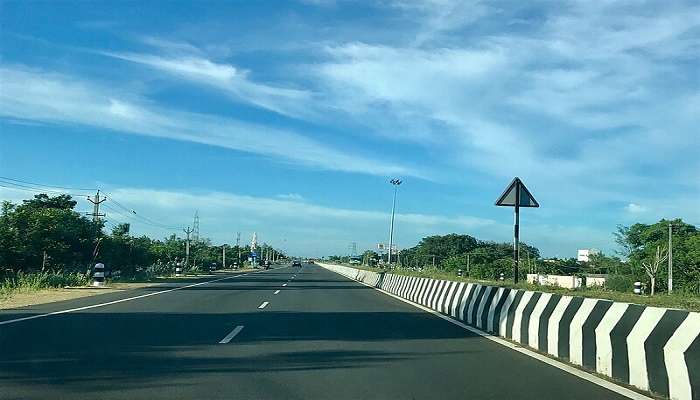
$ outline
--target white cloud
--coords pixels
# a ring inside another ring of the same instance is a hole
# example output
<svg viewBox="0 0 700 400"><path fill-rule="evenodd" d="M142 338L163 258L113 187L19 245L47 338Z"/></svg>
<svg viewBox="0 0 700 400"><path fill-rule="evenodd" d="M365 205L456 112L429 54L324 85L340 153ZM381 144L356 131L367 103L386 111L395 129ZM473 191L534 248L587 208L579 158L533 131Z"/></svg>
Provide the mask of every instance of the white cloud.
<svg viewBox="0 0 700 400"><path fill-rule="evenodd" d="M0 92L0 116L38 121L87 125L127 133L200 143L263 155L279 161L292 162L316 168L371 174L380 176L399 175L421 176L422 174L402 166L391 164L338 150L291 131L201 114L183 112L155 106L144 100L119 94L118 90L104 88L90 82L81 81L72 77L21 68L4 66L0 70L0 82L3 88Z"/></svg>
<svg viewBox="0 0 700 400"><path fill-rule="evenodd" d="M198 208L216 211L229 210L235 210L269 218L289 218L301 221L320 221L327 218L360 223L371 221L387 222L389 217L387 212L328 207L298 200L298 195L271 198L250 196L221 192L188 192L164 190L129 188L117 188L109 191L116 199L144 207L154 205L169 214L179 210L184 210ZM396 213L396 220L402 223L421 226L443 225L465 229L491 225L495 221L480 218L464 216L448 216L412 213Z"/></svg>
<svg viewBox="0 0 700 400"><path fill-rule="evenodd" d="M538 8L532 20L513 30L503 29L503 23L517 20L508 9L480 8L474 19L465 18L463 23L443 23L444 29L427 44L407 41L390 44L348 42L324 47L330 58L316 66L320 86L333 104L359 120L395 121L394 126L385 126L388 139L418 141L455 167L470 170L469 178L485 174L484 178L521 176L545 189L544 196L571 207L590 206L610 201L623 201L630 191L639 192L661 176L665 184L685 187L692 193L700 193L698 181L700 140L697 134L698 115L689 104L696 104L700 82L696 79L698 36L694 31L700 23L698 6L666 6L658 2L634 8L627 3L571 2L560 7ZM419 22L413 36L435 32L427 27L444 10L431 8L431 2L398 2L399 8ZM469 26L468 35L458 29Z"/></svg>
<svg viewBox="0 0 700 400"><path fill-rule="evenodd" d="M174 226L188 224L195 209L199 210L202 234L218 242L231 240L231 230L243 231L245 236L254 231L258 232L262 240L279 245L284 239L292 250L307 254L326 255L343 251L349 241L356 241L363 246L371 248L375 243L386 241L389 219L389 211L364 210L347 208L336 208L294 199L271 198L212 191L191 192L135 188L107 188L107 195L165 225ZM404 247L412 246L422 237L433 234L444 234L452 232L490 232L499 230L500 225L493 220L463 215L445 215L414 213L398 213L396 217L397 242ZM135 220L135 230L162 237L164 231L141 225ZM107 218L119 222L127 221L122 217L109 212Z"/></svg>
<svg viewBox="0 0 700 400"><path fill-rule="evenodd" d="M148 66L186 80L194 82L222 91L235 100L248 103L282 114L292 116L309 115L309 110L304 107L311 99L312 93L306 90L273 86L256 82L250 78L250 71L244 70L228 64L214 62L198 54L193 54L189 51L181 54L165 56L133 53L104 52L100 54ZM157 43L161 43L160 39Z"/></svg>
<svg viewBox="0 0 700 400"><path fill-rule="evenodd" d="M451 31L467 26L488 14L489 10L489 6L482 1L476 0L393 0L389 4L394 7L403 10L407 13L407 17L413 21L417 21L420 25L420 29L414 41L414 45L422 45L430 41L443 36ZM416 19L416 13L421 16Z"/></svg>
<svg viewBox="0 0 700 400"><path fill-rule="evenodd" d="M289 193L285 194L279 194L275 196L276 198L284 200L297 201L303 201L305 200L303 196L297 193Z"/></svg>
<svg viewBox="0 0 700 400"><path fill-rule="evenodd" d="M635 203L630 203L626 206L626 210L631 213L636 214L643 213L649 210L645 207Z"/></svg>
<svg viewBox="0 0 700 400"><path fill-rule="evenodd" d="M318 256L345 252L349 242L358 242L361 248L373 248L376 243L388 241L389 210L338 208L292 199L271 198L216 191L190 191L103 186L103 192L107 198L106 204L111 205L112 199L159 224L176 227L190 224L195 210L199 210L201 234L217 243L235 241L235 232L241 232L244 241L256 231L262 242L283 246L295 253ZM509 220L504 222L466 215L445 215L407 212L396 214L395 235L400 248L412 247L423 237L436 234L463 233L485 240L508 242L512 239L512 225ZM611 229L598 229L576 224L565 225L533 222L532 215L526 215L521 228L521 240L540 248L543 254L573 257L577 248L594 247L612 252ZM106 220L113 224L129 222L135 235L147 234L156 238L174 233L182 236L179 230L168 230L143 223L142 219L131 217L118 207L102 208L107 215ZM17 202L31 197L33 193L0 187L0 199ZM84 199L78 198L77 210L87 210L91 205Z"/></svg>

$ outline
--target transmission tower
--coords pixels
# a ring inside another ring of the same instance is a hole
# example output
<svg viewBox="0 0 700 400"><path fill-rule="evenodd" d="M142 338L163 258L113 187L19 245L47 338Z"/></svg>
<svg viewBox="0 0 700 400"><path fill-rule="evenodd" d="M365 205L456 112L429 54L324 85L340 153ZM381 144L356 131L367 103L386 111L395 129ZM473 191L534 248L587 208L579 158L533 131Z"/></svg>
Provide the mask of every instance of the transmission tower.
<svg viewBox="0 0 700 400"><path fill-rule="evenodd" d="M199 235L200 231L199 226L199 219L198 210L196 210L194 215L193 228L192 233L193 231L193 239L195 242L199 240Z"/></svg>
<svg viewBox="0 0 700 400"><path fill-rule="evenodd" d="M351 242L348 246L349 256L353 256L353 257L357 255L357 243L355 242Z"/></svg>

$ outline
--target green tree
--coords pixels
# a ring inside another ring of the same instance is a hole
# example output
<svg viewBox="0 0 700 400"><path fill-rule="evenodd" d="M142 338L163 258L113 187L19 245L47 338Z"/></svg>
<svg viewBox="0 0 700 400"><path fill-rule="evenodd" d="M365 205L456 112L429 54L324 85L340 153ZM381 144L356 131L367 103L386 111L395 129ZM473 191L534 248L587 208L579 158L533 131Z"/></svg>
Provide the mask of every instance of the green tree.
<svg viewBox="0 0 700 400"><path fill-rule="evenodd" d="M97 237L101 236L101 224L96 224L73 210L76 204L67 194L51 197L44 194L39 194L19 205L14 205L7 202L3 202L0 232L0 263L15 270L29 271L40 269L45 259L50 260L51 268L63 268L82 270L91 260Z"/></svg>
<svg viewBox="0 0 700 400"><path fill-rule="evenodd" d="M696 293L700 292L700 231L693 225L685 223L681 219L669 220L663 219L654 224L634 224L628 227L619 226L615 237L618 244L627 254L629 265L629 273L633 276L651 283L643 270L642 263L648 263L655 258L656 247L668 246L668 227L669 223L673 225L673 243L674 289ZM660 267L658 273L657 290L667 290L668 267Z"/></svg>

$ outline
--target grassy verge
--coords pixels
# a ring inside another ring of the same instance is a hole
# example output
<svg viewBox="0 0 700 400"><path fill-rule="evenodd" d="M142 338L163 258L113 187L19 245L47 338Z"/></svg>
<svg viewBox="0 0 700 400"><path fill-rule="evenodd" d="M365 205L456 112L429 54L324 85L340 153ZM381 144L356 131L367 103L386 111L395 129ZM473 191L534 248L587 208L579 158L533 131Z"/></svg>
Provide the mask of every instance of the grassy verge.
<svg viewBox="0 0 700 400"><path fill-rule="evenodd" d="M194 277L211 276L209 272L193 270L187 271L185 276L179 277L167 274L159 275L146 272L132 276L115 279L107 279L107 285L99 288L91 287L92 278L81 273L64 271L22 272L15 273L4 271L0 285L0 309L6 309L66 300L118 291L140 288L161 283L173 283ZM216 273L247 272L254 269L240 269L236 270L220 270Z"/></svg>
<svg viewBox="0 0 700 400"><path fill-rule="evenodd" d="M8 298L17 293L25 293L44 289L61 288L68 286L80 286L88 284L91 279L83 274L77 272L55 271L43 271L41 272L35 272L31 273L19 272L7 275L0 284L0 299Z"/></svg>
<svg viewBox="0 0 700 400"><path fill-rule="evenodd" d="M403 275L466 282L485 284L492 286L511 288L559 294L564 295L594 298L651 306L681 309L691 311L700 312L700 297L691 294L677 293L670 295L663 293L652 296L635 294L630 292L621 292L599 287L569 289L553 286L536 285L523 282L516 284L508 281L490 280L481 280L468 277L460 277L445 271L434 269L425 269L421 271L397 268L392 270L385 270L363 266L343 264L345 266L377 272L384 272Z"/></svg>
<svg viewBox="0 0 700 400"><path fill-rule="evenodd" d="M184 279L203 276L209 276L213 274L212 272L207 272L199 270L191 270L189 271L185 271L183 276L176 276L172 273L168 274L155 275L151 274L140 274L133 276L125 277L121 277L117 279L108 279L108 284L115 283L167 283L178 282ZM215 273L251 272L257 270L252 268L242 268L238 269L215 270Z"/></svg>

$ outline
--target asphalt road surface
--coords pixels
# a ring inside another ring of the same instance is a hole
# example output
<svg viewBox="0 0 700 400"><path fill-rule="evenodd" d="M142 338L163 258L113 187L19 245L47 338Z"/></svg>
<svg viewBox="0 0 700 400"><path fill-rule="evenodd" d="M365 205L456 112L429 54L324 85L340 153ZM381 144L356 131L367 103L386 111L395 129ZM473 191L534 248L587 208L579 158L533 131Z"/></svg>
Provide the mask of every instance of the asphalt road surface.
<svg viewBox="0 0 700 400"><path fill-rule="evenodd" d="M300 268L287 267L238 276L231 274L50 304L0 312L0 399L409 399L618 399L624 397L467 331L440 318L312 264ZM87 306L153 293L227 276L231 278L97 307L5 324L9 320Z"/></svg>

